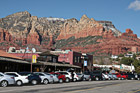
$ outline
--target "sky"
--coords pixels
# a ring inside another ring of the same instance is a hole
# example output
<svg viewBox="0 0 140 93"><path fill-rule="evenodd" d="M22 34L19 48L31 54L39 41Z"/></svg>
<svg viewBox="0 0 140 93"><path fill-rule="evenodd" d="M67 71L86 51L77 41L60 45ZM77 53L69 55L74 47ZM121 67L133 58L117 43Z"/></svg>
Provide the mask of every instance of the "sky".
<svg viewBox="0 0 140 93"><path fill-rule="evenodd" d="M126 29L129 28L136 34L140 37L140 0L1 0L0 5L0 18L2 18L14 13L24 11L28 11L32 16L43 17L53 17L62 18L66 19L75 18L79 21L82 16L82 15L86 14L89 18L93 18L98 21L99 20L112 21L116 28L122 32L125 32Z"/></svg>

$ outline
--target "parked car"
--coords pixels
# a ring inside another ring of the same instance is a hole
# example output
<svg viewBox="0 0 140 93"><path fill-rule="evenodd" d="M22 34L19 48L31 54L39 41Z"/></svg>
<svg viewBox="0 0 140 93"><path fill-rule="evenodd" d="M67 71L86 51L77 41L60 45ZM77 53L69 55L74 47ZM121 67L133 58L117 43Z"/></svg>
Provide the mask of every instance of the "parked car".
<svg viewBox="0 0 140 93"><path fill-rule="evenodd" d="M92 71L90 74L92 80L97 80L95 81L103 80L102 73L102 71L98 70L94 70L96 71Z"/></svg>
<svg viewBox="0 0 140 93"><path fill-rule="evenodd" d="M78 73L76 73L78 77L79 82L80 81L84 80L84 74Z"/></svg>
<svg viewBox="0 0 140 93"><path fill-rule="evenodd" d="M138 80L140 80L140 74L135 73L135 78Z"/></svg>
<svg viewBox="0 0 140 93"><path fill-rule="evenodd" d="M0 72L0 86L5 87L9 86L7 85L11 85L15 84L15 78L12 76L6 75Z"/></svg>
<svg viewBox="0 0 140 93"><path fill-rule="evenodd" d="M83 75L84 75L83 78L84 81L91 81L91 77L90 72L84 72Z"/></svg>
<svg viewBox="0 0 140 93"><path fill-rule="evenodd" d="M53 77L42 72L34 72L34 74L39 75L41 79L41 83L48 84L49 83L53 83Z"/></svg>
<svg viewBox="0 0 140 93"><path fill-rule="evenodd" d="M66 79L66 82L70 82L72 79L71 73L67 71L55 71L63 75L65 75Z"/></svg>
<svg viewBox="0 0 140 93"><path fill-rule="evenodd" d="M102 73L102 79L105 80L111 80L112 77L110 76L109 78L109 74Z"/></svg>
<svg viewBox="0 0 140 93"><path fill-rule="evenodd" d="M111 73L108 75L112 75L113 80L117 80L118 78L115 73Z"/></svg>
<svg viewBox="0 0 140 93"><path fill-rule="evenodd" d="M20 86L24 84L29 83L28 76L23 76L16 72L5 72L6 75L9 75L14 76L16 84L16 85Z"/></svg>
<svg viewBox="0 0 140 93"><path fill-rule="evenodd" d="M71 68L67 70L71 74L71 77L72 77L71 81L73 81L75 82L79 79L76 73L74 72L74 69ZM72 80L73 79L73 80Z"/></svg>
<svg viewBox="0 0 140 93"><path fill-rule="evenodd" d="M113 76L113 74L108 74L109 80L115 80Z"/></svg>
<svg viewBox="0 0 140 93"><path fill-rule="evenodd" d="M58 77L55 75L48 73L44 73L53 77L53 82L51 83L58 83L59 81Z"/></svg>
<svg viewBox="0 0 140 93"><path fill-rule="evenodd" d="M20 75L24 76L28 76L29 83L32 83L30 84L35 85L41 83L41 78L39 77L40 76L30 72L19 72Z"/></svg>
<svg viewBox="0 0 140 93"><path fill-rule="evenodd" d="M61 83L65 81L66 81L66 79L65 75L63 75L57 72L52 72L50 73L58 77L59 81L59 83Z"/></svg>
<svg viewBox="0 0 140 93"><path fill-rule="evenodd" d="M128 80L132 80L136 79L134 74L131 73L127 73L127 78Z"/></svg>
<svg viewBox="0 0 140 93"><path fill-rule="evenodd" d="M115 74L119 80L123 79L127 79L128 75L127 75L124 73L117 73Z"/></svg>

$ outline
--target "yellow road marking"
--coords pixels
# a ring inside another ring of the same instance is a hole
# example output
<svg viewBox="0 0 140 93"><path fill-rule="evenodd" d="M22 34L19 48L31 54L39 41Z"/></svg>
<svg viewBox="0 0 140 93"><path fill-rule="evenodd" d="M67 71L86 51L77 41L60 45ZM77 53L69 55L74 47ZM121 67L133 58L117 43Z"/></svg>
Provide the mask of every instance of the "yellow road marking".
<svg viewBox="0 0 140 93"><path fill-rule="evenodd" d="M129 92L127 93L132 93L139 92L140 90L140 89L138 90Z"/></svg>

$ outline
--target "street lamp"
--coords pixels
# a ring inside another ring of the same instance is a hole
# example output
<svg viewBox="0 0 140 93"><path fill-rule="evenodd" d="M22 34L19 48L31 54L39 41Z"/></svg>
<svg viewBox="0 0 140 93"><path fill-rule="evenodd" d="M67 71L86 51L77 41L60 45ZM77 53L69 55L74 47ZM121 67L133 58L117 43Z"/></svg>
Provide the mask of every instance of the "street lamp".
<svg viewBox="0 0 140 93"><path fill-rule="evenodd" d="M83 73L84 71L84 56L81 56L81 58L83 61Z"/></svg>

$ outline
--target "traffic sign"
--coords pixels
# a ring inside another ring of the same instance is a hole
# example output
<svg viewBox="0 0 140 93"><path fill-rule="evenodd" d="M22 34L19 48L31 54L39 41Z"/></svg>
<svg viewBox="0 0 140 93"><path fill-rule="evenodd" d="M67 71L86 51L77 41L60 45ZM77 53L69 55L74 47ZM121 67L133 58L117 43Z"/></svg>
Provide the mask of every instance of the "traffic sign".
<svg viewBox="0 0 140 93"><path fill-rule="evenodd" d="M32 63L36 63L36 55L32 55Z"/></svg>
<svg viewBox="0 0 140 93"><path fill-rule="evenodd" d="M85 59L84 63L84 66L87 66L87 61Z"/></svg>

